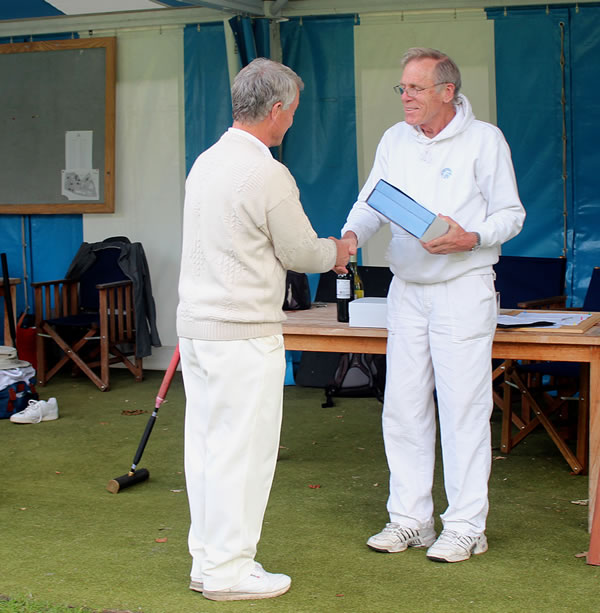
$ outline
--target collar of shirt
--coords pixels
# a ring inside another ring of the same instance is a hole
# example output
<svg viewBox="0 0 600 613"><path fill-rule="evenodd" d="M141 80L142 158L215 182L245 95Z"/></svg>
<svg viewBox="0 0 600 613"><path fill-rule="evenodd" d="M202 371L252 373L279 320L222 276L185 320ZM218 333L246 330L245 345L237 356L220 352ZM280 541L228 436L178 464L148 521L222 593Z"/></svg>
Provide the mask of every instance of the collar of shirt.
<svg viewBox="0 0 600 613"><path fill-rule="evenodd" d="M251 141L258 145L266 152L272 157L271 151L269 149L265 144L253 135L246 131L238 128L229 127L228 131L236 134L237 135L241 135Z"/></svg>

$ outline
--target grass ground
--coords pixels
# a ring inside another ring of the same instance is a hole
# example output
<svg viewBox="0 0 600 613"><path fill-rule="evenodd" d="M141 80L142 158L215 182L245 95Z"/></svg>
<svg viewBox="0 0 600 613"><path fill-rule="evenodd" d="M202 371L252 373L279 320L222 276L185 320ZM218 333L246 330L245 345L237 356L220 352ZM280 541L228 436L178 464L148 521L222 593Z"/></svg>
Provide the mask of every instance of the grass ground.
<svg viewBox="0 0 600 613"><path fill-rule="evenodd" d="M178 374L171 388L140 465L150 469L150 480L114 495L104 489L109 479L127 472L152 407L163 373L148 373L145 382L135 385L126 374L116 370L110 393L100 393L86 380L62 378L39 390L42 398L58 397L61 419L36 425L15 425L3 419L0 423L2 492L0 507L4 521L0 551L0 613L78 613L94 611L129 611L139 613L200 613L214 611L253 611L259 613L461 613L470 611L500 613L600 613L600 568L587 565L579 555L588 548L587 507L574 502L587 498L587 478L571 476L567 465L544 433L532 435L506 458L494 450L488 528L489 552L457 565L428 562L422 549L394 555L378 554L365 547L365 540L385 524L388 474L381 437L381 406L375 399L336 399L336 406L323 410L321 389L287 387L280 457L257 557L267 569L292 575L292 590L278 599L214 604L187 589L190 563L186 542L189 519L183 472L182 441L184 395ZM443 511L445 499L438 469L434 492L437 515ZM495 443L499 424L493 419Z"/></svg>

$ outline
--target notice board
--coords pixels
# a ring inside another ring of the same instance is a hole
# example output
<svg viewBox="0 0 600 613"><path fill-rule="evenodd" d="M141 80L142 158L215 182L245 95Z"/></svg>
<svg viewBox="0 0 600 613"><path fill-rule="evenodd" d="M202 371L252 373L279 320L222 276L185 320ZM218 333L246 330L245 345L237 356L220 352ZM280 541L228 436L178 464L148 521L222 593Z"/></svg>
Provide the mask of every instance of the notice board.
<svg viewBox="0 0 600 613"><path fill-rule="evenodd" d="M0 80L2 91L0 98L0 214L114 213L115 157L115 94L116 38L101 38L46 41L0 45Z"/></svg>

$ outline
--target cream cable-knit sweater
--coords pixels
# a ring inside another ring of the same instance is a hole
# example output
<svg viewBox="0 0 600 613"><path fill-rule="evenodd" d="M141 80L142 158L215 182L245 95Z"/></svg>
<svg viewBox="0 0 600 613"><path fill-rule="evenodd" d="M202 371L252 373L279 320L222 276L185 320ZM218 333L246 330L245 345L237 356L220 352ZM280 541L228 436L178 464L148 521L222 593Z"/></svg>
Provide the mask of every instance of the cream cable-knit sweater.
<svg viewBox="0 0 600 613"><path fill-rule="evenodd" d="M266 146L253 136L241 130L230 128L218 142L198 157L187 178L184 212L182 254L179 285L179 303L177 311L177 332L180 337L209 340L229 340L253 338L281 333L282 328L286 270L301 272L323 272L333 268L336 258L336 246L332 240L318 238L302 208L296 183L286 167L274 159Z"/></svg>

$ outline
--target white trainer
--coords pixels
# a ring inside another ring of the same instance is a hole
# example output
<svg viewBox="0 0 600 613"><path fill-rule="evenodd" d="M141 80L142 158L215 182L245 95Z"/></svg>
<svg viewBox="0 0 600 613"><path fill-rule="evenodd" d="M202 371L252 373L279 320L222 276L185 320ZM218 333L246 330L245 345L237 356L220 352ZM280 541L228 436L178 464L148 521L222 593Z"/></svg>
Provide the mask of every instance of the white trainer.
<svg viewBox="0 0 600 613"><path fill-rule="evenodd" d="M220 601L263 599L280 596L289 590L291 583L291 578L284 574L275 574L265 571L260 564L256 562L255 567L251 574L246 578L233 587L217 591L203 591L204 597L211 600Z"/></svg>
<svg viewBox="0 0 600 613"><path fill-rule="evenodd" d="M467 560L473 555L485 553L488 549L487 539L484 533L477 536L472 536L464 535L448 529L444 529L437 540L427 551L427 558L434 561L445 562L458 562Z"/></svg>
<svg viewBox="0 0 600 613"><path fill-rule="evenodd" d="M41 400L29 400L28 406L23 410L10 416L10 421L14 423L25 424L36 424L42 421L49 421L58 419L58 407L56 398L51 398L47 401Z"/></svg>
<svg viewBox="0 0 600 613"><path fill-rule="evenodd" d="M422 547L428 547L433 544L436 539L433 518L419 528L409 528L394 522L387 523L384 529L379 533L369 538L367 542L367 546L377 551L392 553L405 551L409 547L421 548Z"/></svg>
<svg viewBox="0 0 600 613"><path fill-rule="evenodd" d="M202 592L204 588L203 583L203 581L191 579L190 581L189 588L191 590L199 592Z"/></svg>

